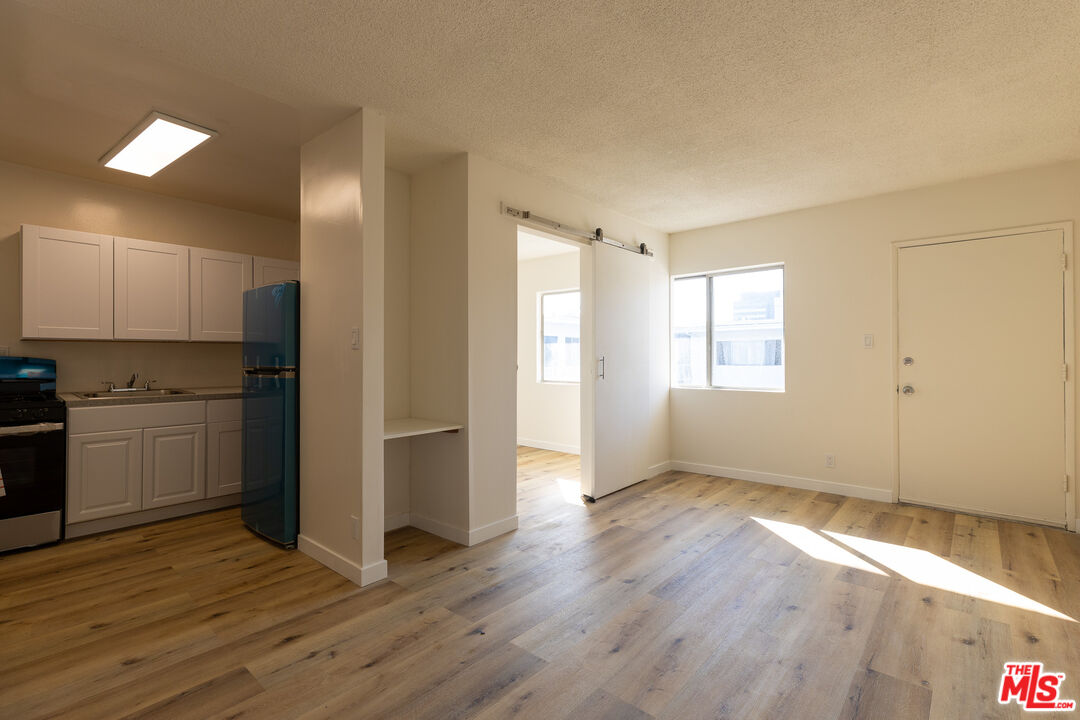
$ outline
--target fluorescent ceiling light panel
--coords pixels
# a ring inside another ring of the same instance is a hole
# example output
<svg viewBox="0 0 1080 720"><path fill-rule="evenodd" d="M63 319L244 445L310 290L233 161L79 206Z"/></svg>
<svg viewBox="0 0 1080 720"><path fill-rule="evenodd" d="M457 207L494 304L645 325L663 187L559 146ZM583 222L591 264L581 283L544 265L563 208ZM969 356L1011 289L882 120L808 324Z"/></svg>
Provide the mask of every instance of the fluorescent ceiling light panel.
<svg viewBox="0 0 1080 720"><path fill-rule="evenodd" d="M216 136L217 132L157 112L153 112L128 134L101 160L106 167L149 177L210 138Z"/></svg>

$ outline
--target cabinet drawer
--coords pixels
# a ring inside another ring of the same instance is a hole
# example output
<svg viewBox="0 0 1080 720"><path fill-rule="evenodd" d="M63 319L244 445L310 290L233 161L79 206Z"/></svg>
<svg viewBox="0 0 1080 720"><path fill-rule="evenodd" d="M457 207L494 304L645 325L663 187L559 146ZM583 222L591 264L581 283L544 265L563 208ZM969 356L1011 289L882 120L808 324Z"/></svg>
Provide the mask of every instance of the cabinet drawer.
<svg viewBox="0 0 1080 720"><path fill-rule="evenodd" d="M211 400L207 401L206 422L210 423L215 422L229 422L242 420L242 399L233 399Z"/></svg>
<svg viewBox="0 0 1080 720"><path fill-rule="evenodd" d="M67 414L69 434L74 434L143 428L184 425L204 423L206 419L206 401L191 401L98 407L78 408L70 408Z"/></svg>

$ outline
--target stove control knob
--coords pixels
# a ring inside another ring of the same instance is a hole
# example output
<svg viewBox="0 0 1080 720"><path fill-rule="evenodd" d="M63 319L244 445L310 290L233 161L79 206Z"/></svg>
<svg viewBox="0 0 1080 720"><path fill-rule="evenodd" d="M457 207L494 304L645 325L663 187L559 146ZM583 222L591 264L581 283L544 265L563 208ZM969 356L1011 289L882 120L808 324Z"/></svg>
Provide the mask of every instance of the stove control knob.
<svg viewBox="0 0 1080 720"><path fill-rule="evenodd" d="M38 419L44 419L47 415L47 409L43 408L37 408L32 411L32 417Z"/></svg>
<svg viewBox="0 0 1080 720"><path fill-rule="evenodd" d="M26 408L18 408L13 410L13 416L16 418L22 418L26 416L27 412Z"/></svg>

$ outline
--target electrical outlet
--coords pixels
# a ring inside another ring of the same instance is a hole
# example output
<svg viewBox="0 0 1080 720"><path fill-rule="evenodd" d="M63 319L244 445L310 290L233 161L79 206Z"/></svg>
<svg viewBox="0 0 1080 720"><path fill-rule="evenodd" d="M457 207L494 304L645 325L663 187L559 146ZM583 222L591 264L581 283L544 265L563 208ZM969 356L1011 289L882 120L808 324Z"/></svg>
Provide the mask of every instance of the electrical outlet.
<svg viewBox="0 0 1080 720"><path fill-rule="evenodd" d="M361 533L361 525L359 516L351 515L351 533L353 539L359 541Z"/></svg>
<svg viewBox="0 0 1080 720"><path fill-rule="evenodd" d="M831 454L825 454L825 468L835 468L835 455Z"/></svg>

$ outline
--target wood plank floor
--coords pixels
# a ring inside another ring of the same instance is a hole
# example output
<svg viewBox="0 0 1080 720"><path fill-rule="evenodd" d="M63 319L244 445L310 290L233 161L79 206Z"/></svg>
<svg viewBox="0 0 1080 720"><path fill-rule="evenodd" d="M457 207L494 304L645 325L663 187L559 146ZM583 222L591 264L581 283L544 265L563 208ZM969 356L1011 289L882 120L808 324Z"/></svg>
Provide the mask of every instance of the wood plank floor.
<svg viewBox="0 0 1080 720"><path fill-rule="evenodd" d="M408 527L386 535L391 579L362 591L300 553L279 551L243 530L235 509L121 531L0 558L0 718L545 718L989 718L1022 716L1019 707L995 702L1004 662L1041 660L1049 671L1067 673L1062 696L1080 700L1080 627L1055 613L1080 618L1080 538L1066 532L945 512L672 472L586 506L579 501L577 457L522 447L519 451L519 531L467 549Z"/></svg>

